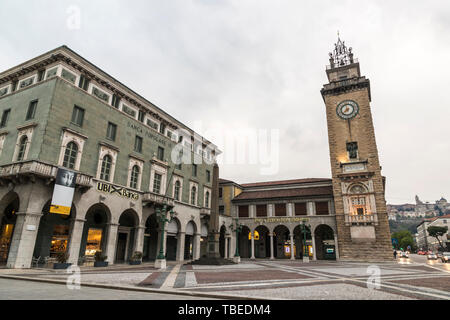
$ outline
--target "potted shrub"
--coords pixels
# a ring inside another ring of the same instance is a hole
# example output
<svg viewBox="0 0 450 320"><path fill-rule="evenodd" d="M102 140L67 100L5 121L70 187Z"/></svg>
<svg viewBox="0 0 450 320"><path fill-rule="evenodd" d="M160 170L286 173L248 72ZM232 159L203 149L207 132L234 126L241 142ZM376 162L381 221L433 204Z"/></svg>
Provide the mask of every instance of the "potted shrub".
<svg viewBox="0 0 450 320"><path fill-rule="evenodd" d="M56 258L57 260L57 262L53 264L53 268L56 269L67 269L70 265L71 267L71 263L67 263L67 261L69 257L69 253L65 252L59 252Z"/></svg>
<svg viewBox="0 0 450 320"><path fill-rule="evenodd" d="M141 264L143 255L143 253L138 251L135 251L130 259L129 264L132 265L137 265Z"/></svg>
<svg viewBox="0 0 450 320"><path fill-rule="evenodd" d="M106 267L108 266L108 262L106 261L107 257L108 256L103 255L101 251L96 251L95 254L94 259L95 257L94 267Z"/></svg>

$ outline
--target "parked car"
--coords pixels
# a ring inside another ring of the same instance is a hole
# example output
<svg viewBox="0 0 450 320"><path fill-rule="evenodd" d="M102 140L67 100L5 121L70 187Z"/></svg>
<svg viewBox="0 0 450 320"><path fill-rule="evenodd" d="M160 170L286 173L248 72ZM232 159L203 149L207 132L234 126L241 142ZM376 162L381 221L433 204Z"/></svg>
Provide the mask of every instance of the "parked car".
<svg viewBox="0 0 450 320"><path fill-rule="evenodd" d="M425 253L425 252L420 250L416 253L419 255L424 255Z"/></svg>
<svg viewBox="0 0 450 320"><path fill-rule="evenodd" d="M448 263L450 259L450 252L443 252L442 254L441 261L444 263Z"/></svg>
<svg viewBox="0 0 450 320"><path fill-rule="evenodd" d="M428 254L427 257L428 260L437 260L438 258L436 254L432 253L430 254Z"/></svg>

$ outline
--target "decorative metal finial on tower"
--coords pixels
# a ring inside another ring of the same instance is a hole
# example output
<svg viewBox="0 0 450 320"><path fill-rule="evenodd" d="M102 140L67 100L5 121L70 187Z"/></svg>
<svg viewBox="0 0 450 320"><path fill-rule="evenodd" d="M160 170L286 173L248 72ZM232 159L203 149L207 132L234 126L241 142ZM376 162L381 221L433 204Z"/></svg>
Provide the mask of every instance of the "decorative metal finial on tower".
<svg viewBox="0 0 450 320"><path fill-rule="evenodd" d="M337 31L338 39L337 43L333 44L335 45L335 49L331 52L329 54L330 58L330 62L331 68L339 67L351 64L355 61L353 61L353 56L352 49L350 46L348 49L343 40L342 42L339 36L339 31Z"/></svg>

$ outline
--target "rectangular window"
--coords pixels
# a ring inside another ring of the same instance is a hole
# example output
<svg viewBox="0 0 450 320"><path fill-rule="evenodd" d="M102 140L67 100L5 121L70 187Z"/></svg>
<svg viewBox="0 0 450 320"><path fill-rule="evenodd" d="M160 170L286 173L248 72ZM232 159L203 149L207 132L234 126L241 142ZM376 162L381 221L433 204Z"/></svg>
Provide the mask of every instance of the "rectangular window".
<svg viewBox="0 0 450 320"><path fill-rule="evenodd" d="M321 202L315 202L316 210L316 215L329 215L328 202L329 201L323 201Z"/></svg>
<svg viewBox="0 0 450 320"><path fill-rule="evenodd" d="M165 129L166 127L164 123L160 123L160 127L159 132L163 134L165 134Z"/></svg>
<svg viewBox="0 0 450 320"><path fill-rule="evenodd" d="M26 118L26 120L34 119L37 106L38 100L33 100L35 101L30 102L27 113Z"/></svg>
<svg viewBox="0 0 450 320"><path fill-rule="evenodd" d="M136 111L134 109L130 108L127 106L123 104L122 107L122 111L131 116L134 118L136 117Z"/></svg>
<svg viewBox="0 0 450 320"><path fill-rule="evenodd" d="M134 151L141 153L142 151L142 141L143 141L142 137L141 137L137 135L136 134L135 140Z"/></svg>
<svg viewBox="0 0 450 320"><path fill-rule="evenodd" d="M211 182L211 178L210 171L208 170L206 170L206 178L207 182Z"/></svg>
<svg viewBox="0 0 450 320"><path fill-rule="evenodd" d="M92 90L92 94L98 98L108 103L109 101L109 97L111 96L105 92L95 87L93 87Z"/></svg>
<svg viewBox="0 0 450 320"><path fill-rule="evenodd" d="M39 82L43 80L44 79L45 69L40 70L38 71L38 75L37 82Z"/></svg>
<svg viewBox="0 0 450 320"><path fill-rule="evenodd" d="M81 127L83 123L84 118L84 114L85 110L84 109L80 107L75 105L73 111L71 122Z"/></svg>
<svg viewBox="0 0 450 320"><path fill-rule="evenodd" d="M121 97L119 97L115 94L113 94L112 99L111 105L116 108L118 109L119 108L120 98Z"/></svg>
<svg viewBox="0 0 450 320"><path fill-rule="evenodd" d="M275 204L275 216L286 216L286 204Z"/></svg>
<svg viewBox="0 0 450 320"><path fill-rule="evenodd" d="M267 215L267 205L256 205L256 216L259 217L266 217Z"/></svg>
<svg viewBox="0 0 450 320"><path fill-rule="evenodd" d="M157 155L157 159L163 161L164 161L164 148L160 147L158 147Z"/></svg>
<svg viewBox="0 0 450 320"><path fill-rule="evenodd" d="M54 67L56 68L53 68L47 71L46 78L47 79L49 78L57 75L58 67Z"/></svg>
<svg viewBox="0 0 450 320"><path fill-rule="evenodd" d="M162 178L161 174L155 173L154 175L153 192L159 194L161 190L161 182Z"/></svg>
<svg viewBox="0 0 450 320"><path fill-rule="evenodd" d="M61 77L66 80L74 84L75 84L76 80L76 75L63 68L61 73Z"/></svg>
<svg viewBox="0 0 450 320"><path fill-rule="evenodd" d="M224 213L224 206L219 206L219 214L223 215Z"/></svg>
<svg viewBox="0 0 450 320"><path fill-rule="evenodd" d="M4 110L2 116L0 124L1 129L2 128L6 126L9 118L9 116L11 109L6 109L8 110Z"/></svg>
<svg viewBox="0 0 450 320"><path fill-rule="evenodd" d="M196 177L197 175L197 166L198 165L194 164L192 166L192 176Z"/></svg>
<svg viewBox="0 0 450 320"><path fill-rule="evenodd" d="M156 130L158 129L158 124L150 119L146 119L148 120L146 121L148 126Z"/></svg>
<svg viewBox="0 0 450 320"><path fill-rule="evenodd" d="M307 206L306 202L301 202L303 203L295 203L294 209L295 211L295 215L298 216L303 215L307 215Z"/></svg>
<svg viewBox="0 0 450 320"><path fill-rule="evenodd" d="M222 198L222 194L223 190L222 188L219 188L219 198Z"/></svg>
<svg viewBox="0 0 450 320"><path fill-rule="evenodd" d="M249 214L248 205L239 205L238 208L238 216L241 217L249 217Z"/></svg>
<svg viewBox="0 0 450 320"><path fill-rule="evenodd" d="M140 122L144 122L144 118L145 114L143 111L139 110L138 113L138 119Z"/></svg>
<svg viewBox="0 0 450 320"><path fill-rule="evenodd" d="M28 86L32 85L34 82L34 77L30 78L29 78L25 80L21 81L20 85L20 89L21 89Z"/></svg>
<svg viewBox="0 0 450 320"><path fill-rule="evenodd" d="M86 91L88 90L89 85L90 81L86 76L82 75L80 77L79 83L79 87ZM48 75L47 76L48 78Z"/></svg>
<svg viewBox="0 0 450 320"><path fill-rule="evenodd" d="M16 81L12 81L12 92L16 91L18 82L16 79Z"/></svg>
<svg viewBox="0 0 450 320"><path fill-rule="evenodd" d="M115 123L108 122L107 132L106 137L109 139L113 141L115 141L117 128L117 125L113 124Z"/></svg>

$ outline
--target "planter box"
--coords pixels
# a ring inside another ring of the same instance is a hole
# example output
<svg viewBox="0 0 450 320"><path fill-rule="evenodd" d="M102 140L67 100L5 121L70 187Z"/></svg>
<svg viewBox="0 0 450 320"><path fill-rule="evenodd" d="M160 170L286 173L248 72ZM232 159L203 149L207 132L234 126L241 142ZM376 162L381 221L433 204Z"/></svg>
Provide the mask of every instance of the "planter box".
<svg viewBox="0 0 450 320"><path fill-rule="evenodd" d="M129 261L129 264L132 265L140 265L141 263L141 261Z"/></svg>
<svg viewBox="0 0 450 320"><path fill-rule="evenodd" d="M66 269L72 265L72 263L54 263L53 265L53 269Z"/></svg>
<svg viewBox="0 0 450 320"><path fill-rule="evenodd" d="M108 262L106 261L95 261L94 263L94 267L106 267L108 266Z"/></svg>

